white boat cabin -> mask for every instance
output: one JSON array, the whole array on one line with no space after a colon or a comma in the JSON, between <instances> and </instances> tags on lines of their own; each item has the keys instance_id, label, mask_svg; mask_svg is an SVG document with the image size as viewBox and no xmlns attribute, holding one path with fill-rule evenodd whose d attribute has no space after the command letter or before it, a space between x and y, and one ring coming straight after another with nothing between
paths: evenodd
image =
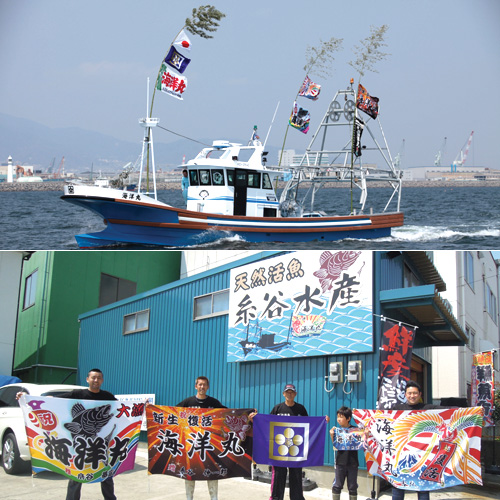
<instances>
[{"instance_id":1,"label":"white boat cabin","mask_svg":"<svg viewBox=\"0 0 500 500\"><path fill-rule=\"evenodd\" d=\"M184 169L188 171L189 183L187 205L187 210L209 213L227 215L241 215L261 217L279 217L279 203L274 188L277 177L281 175L281 171L270 169L265 166L266 159L262 144L257 140L253 140L246 146L226 141L214 141L212 147L205 148L193 159L187 162Z\"/></svg>"}]
</instances>

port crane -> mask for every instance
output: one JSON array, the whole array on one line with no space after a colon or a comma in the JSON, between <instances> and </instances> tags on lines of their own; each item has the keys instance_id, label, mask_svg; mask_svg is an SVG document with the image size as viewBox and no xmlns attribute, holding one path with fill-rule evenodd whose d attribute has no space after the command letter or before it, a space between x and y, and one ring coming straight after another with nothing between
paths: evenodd
<instances>
[{"instance_id":1,"label":"port crane","mask_svg":"<svg viewBox=\"0 0 500 500\"><path fill-rule=\"evenodd\" d=\"M457 155L451 166L451 172L455 172L457 171L457 167L459 167L463 166L466 160L470 147L471 144L474 131L472 131L466 144L466 146L464 145ZM464 152L464 148L465 146L465 150Z\"/></svg>"},{"instance_id":2,"label":"port crane","mask_svg":"<svg viewBox=\"0 0 500 500\"><path fill-rule=\"evenodd\" d=\"M63 169L65 159L64 156L63 156L59 165L57 172L54 172L53 177L55 179L56 179L60 178L61 174L61 169L64 175L64 167Z\"/></svg>"},{"instance_id":3,"label":"port crane","mask_svg":"<svg viewBox=\"0 0 500 500\"><path fill-rule=\"evenodd\" d=\"M438 167L441 166L441 159L444 154L445 149L446 145L447 137L445 137L441 147L435 157L434 165Z\"/></svg>"}]
</instances>

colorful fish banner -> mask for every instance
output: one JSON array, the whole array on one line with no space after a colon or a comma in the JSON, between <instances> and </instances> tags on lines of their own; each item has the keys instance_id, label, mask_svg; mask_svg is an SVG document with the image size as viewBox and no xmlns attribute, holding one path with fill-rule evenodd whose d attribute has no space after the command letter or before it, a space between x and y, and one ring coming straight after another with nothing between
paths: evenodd
<instances>
[{"instance_id":1,"label":"colorful fish banner","mask_svg":"<svg viewBox=\"0 0 500 500\"><path fill-rule=\"evenodd\" d=\"M382 338L380 350L380 360L377 409L391 409L395 404L404 403L406 402L405 392L407 383L410 379L412 351L415 333L415 328L396 323L389 320L382 320Z\"/></svg>"},{"instance_id":2,"label":"colorful fish banner","mask_svg":"<svg viewBox=\"0 0 500 500\"><path fill-rule=\"evenodd\" d=\"M355 427L345 428L335 427L335 430L333 438L333 447L338 450L359 450L365 448L364 439L364 429Z\"/></svg>"},{"instance_id":3,"label":"colorful fish banner","mask_svg":"<svg viewBox=\"0 0 500 500\"><path fill-rule=\"evenodd\" d=\"M310 116L308 111L302 108L298 108L296 101L295 100L293 107L292 112L289 119L289 124L294 128L305 134L309 131Z\"/></svg>"},{"instance_id":4,"label":"colorful fish banner","mask_svg":"<svg viewBox=\"0 0 500 500\"><path fill-rule=\"evenodd\" d=\"M183 94L186 89L187 85L187 78L181 75L172 69L168 67L166 63L163 61L160 71L160 75L157 81L157 89L174 97L178 99L183 100Z\"/></svg>"},{"instance_id":5,"label":"colorful fish banner","mask_svg":"<svg viewBox=\"0 0 500 500\"><path fill-rule=\"evenodd\" d=\"M379 98L375 97L369 95L365 88L359 83L356 103L356 107L370 116L371 118L376 119L378 115L378 108Z\"/></svg>"},{"instance_id":6,"label":"colorful fish banner","mask_svg":"<svg viewBox=\"0 0 500 500\"><path fill-rule=\"evenodd\" d=\"M58 473L81 483L100 482L133 468L145 403L144 400L131 400L126 402L112 401L77 400L60 398L31 396L25 395L20 398L20 406L23 412L30 451L33 474L46 470Z\"/></svg>"},{"instance_id":7,"label":"colorful fish banner","mask_svg":"<svg viewBox=\"0 0 500 500\"><path fill-rule=\"evenodd\" d=\"M148 452L149 458L148 473L153 474L163 474L191 480L209 480L251 476L252 450L252 426L248 419L251 409L214 409L188 408L148 405L146 411L148 426Z\"/></svg>"},{"instance_id":8,"label":"colorful fish banner","mask_svg":"<svg viewBox=\"0 0 500 500\"><path fill-rule=\"evenodd\" d=\"M230 286L227 361L234 362L373 352L372 279L372 253L368 251L298 251L231 269Z\"/></svg>"},{"instance_id":9,"label":"colorful fish banner","mask_svg":"<svg viewBox=\"0 0 500 500\"><path fill-rule=\"evenodd\" d=\"M303 96L312 100L316 101L319 97L321 86L312 82L310 78L306 76L302 85L299 91L299 96Z\"/></svg>"},{"instance_id":10,"label":"colorful fish banner","mask_svg":"<svg viewBox=\"0 0 500 500\"><path fill-rule=\"evenodd\" d=\"M397 488L419 491L429 491L464 484L482 484L481 473L481 441L483 409L480 407L454 409L410 411L380 410L353 410L354 421L368 430L365 456L369 473L383 478Z\"/></svg>"},{"instance_id":11,"label":"colorful fish banner","mask_svg":"<svg viewBox=\"0 0 500 500\"><path fill-rule=\"evenodd\" d=\"M472 406L482 406L484 409L484 426L494 426L495 424L492 416L494 409L494 395L495 391L493 350L487 352L479 353L473 355L472 369L471 388L472 392L471 401Z\"/></svg>"},{"instance_id":12,"label":"colorful fish banner","mask_svg":"<svg viewBox=\"0 0 500 500\"><path fill-rule=\"evenodd\" d=\"M254 444L253 459L256 463L284 467L295 467L322 466L324 462L324 450L326 427L326 417L306 417L258 414L253 418L254 430Z\"/></svg>"}]
</instances>

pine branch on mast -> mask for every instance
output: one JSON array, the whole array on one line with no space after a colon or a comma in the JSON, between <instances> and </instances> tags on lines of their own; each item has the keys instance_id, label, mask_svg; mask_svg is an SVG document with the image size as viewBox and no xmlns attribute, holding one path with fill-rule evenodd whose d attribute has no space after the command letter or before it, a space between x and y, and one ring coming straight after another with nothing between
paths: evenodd
<instances>
[{"instance_id":1,"label":"pine branch on mast","mask_svg":"<svg viewBox=\"0 0 500 500\"><path fill-rule=\"evenodd\" d=\"M209 33L214 33L219 28L219 21L226 17L224 13L221 12L211 5L205 5L197 8L193 8L191 18L186 18L184 25L173 40L169 47L164 59L168 56L169 51L177 38L182 32L185 29L193 35L197 35L203 38L209 39L214 37ZM161 64L155 81L149 114L149 118L151 118L153 109L155 94L159 79L161 76L162 66ZM150 138L148 133L147 166L147 189L149 192L149 157L150 151L149 140Z\"/></svg>"}]
</instances>

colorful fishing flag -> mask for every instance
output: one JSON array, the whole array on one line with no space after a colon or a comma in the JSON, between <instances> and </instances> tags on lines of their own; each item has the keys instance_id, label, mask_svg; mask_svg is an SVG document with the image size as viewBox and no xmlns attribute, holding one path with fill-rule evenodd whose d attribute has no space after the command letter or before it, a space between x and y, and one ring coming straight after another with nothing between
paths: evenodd
<instances>
[{"instance_id":1,"label":"colorful fishing flag","mask_svg":"<svg viewBox=\"0 0 500 500\"><path fill-rule=\"evenodd\" d=\"M191 42L184 30L183 28L174 41L173 44L174 45L181 49L187 50L191 50Z\"/></svg>"},{"instance_id":2,"label":"colorful fishing flag","mask_svg":"<svg viewBox=\"0 0 500 500\"><path fill-rule=\"evenodd\" d=\"M258 414L253 418L254 430L254 444L253 459L256 463L272 465L282 467L293 467L320 466L324 465L324 450L326 426L326 417L305 417Z\"/></svg>"},{"instance_id":3,"label":"colorful fishing flag","mask_svg":"<svg viewBox=\"0 0 500 500\"><path fill-rule=\"evenodd\" d=\"M355 121L354 128L354 145L353 149L354 155L359 158L362 154L361 138L364 128L364 122L358 117L357 116Z\"/></svg>"},{"instance_id":4,"label":"colorful fishing flag","mask_svg":"<svg viewBox=\"0 0 500 500\"><path fill-rule=\"evenodd\" d=\"M301 87L298 95L314 100L314 101L318 99L321 88L321 85L316 84L312 82L308 76L306 76L303 83Z\"/></svg>"},{"instance_id":5,"label":"colorful fishing flag","mask_svg":"<svg viewBox=\"0 0 500 500\"><path fill-rule=\"evenodd\" d=\"M30 451L33 474L46 470L58 473L78 482L85 483L100 482L128 470L133 469L145 404L145 400L111 401L77 400L62 398L31 396L21 396L20 403L24 418Z\"/></svg>"},{"instance_id":6,"label":"colorful fishing flag","mask_svg":"<svg viewBox=\"0 0 500 500\"><path fill-rule=\"evenodd\" d=\"M406 411L382 410L353 410L354 421L368 430L365 456L369 473L383 478L397 488L419 491L429 491L464 484L482 484L481 473L481 441L483 408L479 407L450 409Z\"/></svg>"},{"instance_id":7,"label":"colorful fishing flag","mask_svg":"<svg viewBox=\"0 0 500 500\"><path fill-rule=\"evenodd\" d=\"M375 97L369 95L365 88L360 84L359 84L356 104L357 108L364 112L374 119L376 119L378 114L378 106L379 98Z\"/></svg>"},{"instance_id":8,"label":"colorful fishing flag","mask_svg":"<svg viewBox=\"0 0 500 500\"><path fill-rule=\"evenodd\" d=\"M182 74L185 70L191 60L185 57L181 54L172 46L171 46L169 51L164 61L170 66L178 71Z\"/></svg>"},{"instance_id":9,"label":"colorful fishing flag","mask_svg":"<svg viewBox=\"0 0 500 500\"><path fill-rule=\"evenodd\" d=\"M339 450L359 450L364 448L364 429L356 427L345 428L335 427L335 430L333 438L333 447Z\"/></svg>"},{"instance_id":10,"label":"colorful fishing flag","mask_svg":"<svg viewBox=\"0 0 500 500\"><path fill-rule=\"evenodd\" d=\"M306 135L309 129L310 116L308 111L302 108L298 108L296 101L294 103L291 115L289 119L289 124Z\"/></svg>"},{"instance_id":11,"label":"colorful fishing flag","mask_svg":"<svg viewBox=\"0 0 500 500\"><path fill-rule=\"evenodd\" d=\"M188 408L148 405L146 409L148 428L148 451L149 459L148 470L150 474L163 474L191 480L209 480L251 476L252 450L252 427L247 416L254 410L246 409L216 409Z\"/></svg>"},{"instance_id":12,"label":"colorful fishing flag","mask_svg":"<svg viewBox=\"0 0 500 500\"><path fill-rule=\"evenodd\" d=\"M380 350L379 379L377 409L390 409L396 404L406 402L405 392L407 383L410 379L411 359L415 332L414 328L395 323L389 320L384 320L382 323L382 338Z\"/></svg>"},{"instance_id":13,"label":"colorful fishing flag","mask_svg":"<svg viewBox=\"0 0 500 500\"><path fill-rule=\"evenodd\" d=\"M484 409L484 426L494 426L495 424L492 416L494 409L494 402L495 384L494 380L493 351L473 354L471 387L472 393L471 402L472 406L482 406Z\"/></svg>"},{"instance_id":14,"label":"colorful fishing flag","mask_svg":"<svg viewBox=\"0 0 500 500\"><path fill-rule=\"evenodd\" d=\"M174 97L178 99L183 100L183 94L186 89L187 85L187 78L177 73L171 69L163 62L160 72L160 76L157 81L157 89Z\"/></svg>"}]
</instances>

